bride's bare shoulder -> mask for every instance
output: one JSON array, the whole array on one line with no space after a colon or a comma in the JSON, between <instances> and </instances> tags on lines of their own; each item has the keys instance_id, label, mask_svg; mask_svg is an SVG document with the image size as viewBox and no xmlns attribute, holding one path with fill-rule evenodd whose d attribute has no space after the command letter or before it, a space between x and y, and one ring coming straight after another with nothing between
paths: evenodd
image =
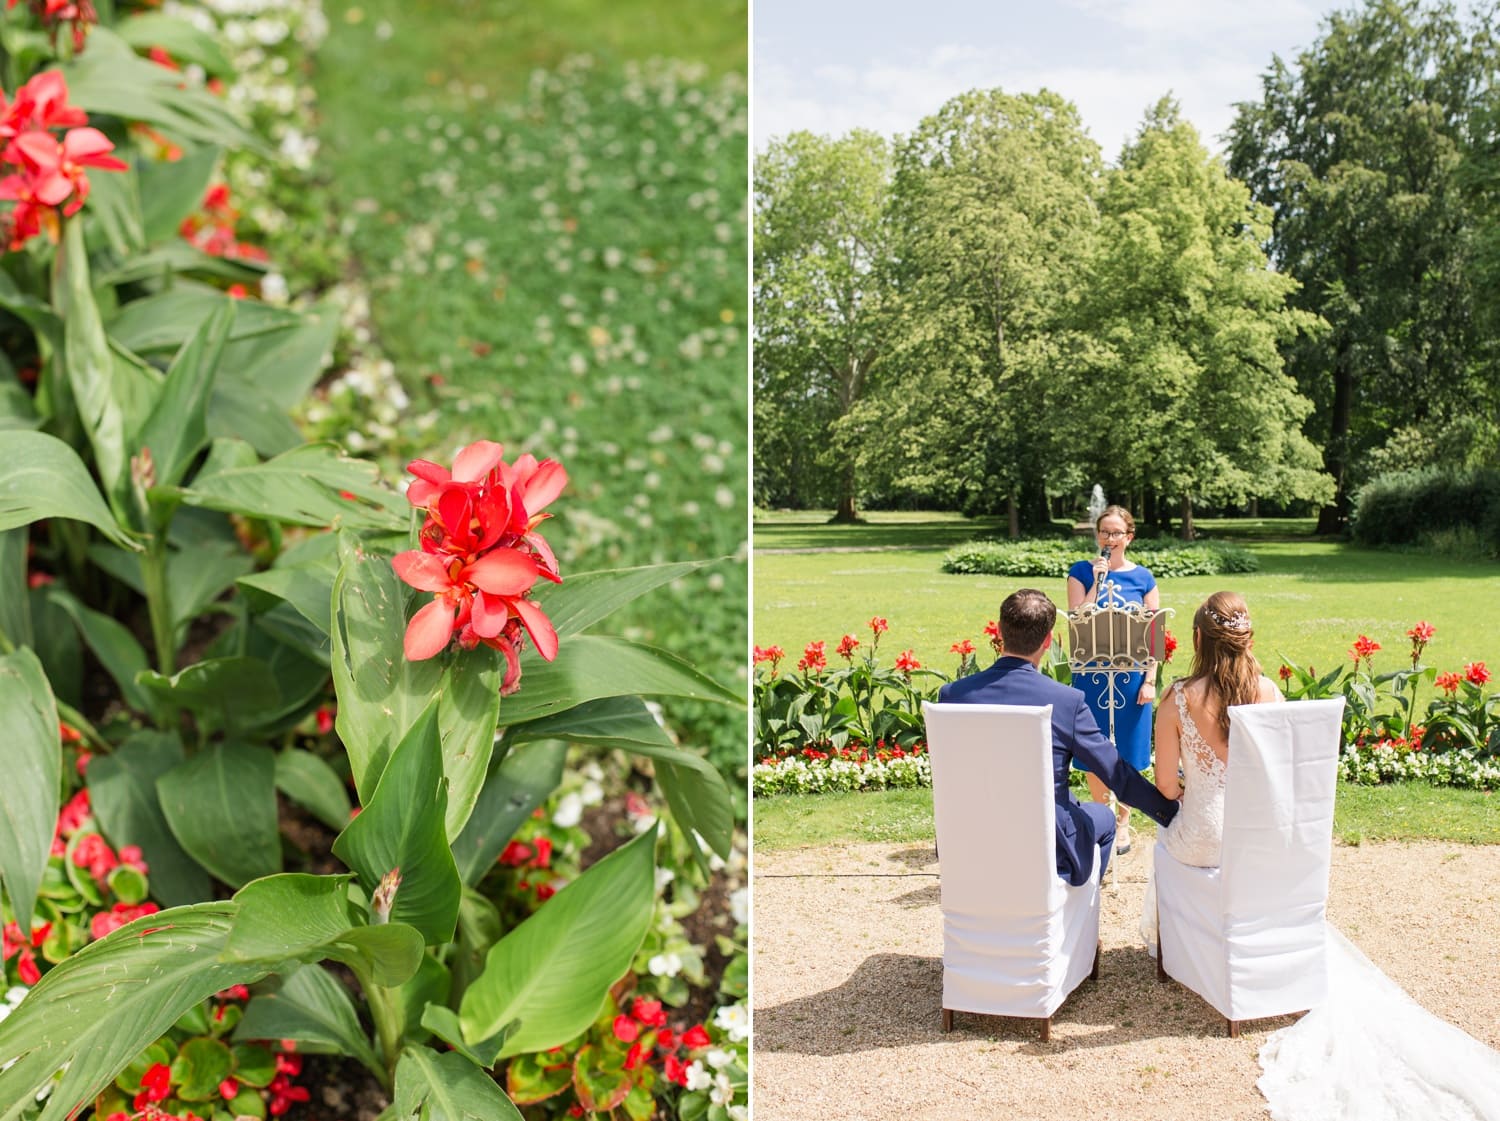
<instances>
[{"instance_id":1,"label":"bride's bare shoulder","mask_svg":"<svg viewBox=\"0 0 1500 1121\"><path fill-rule=\"evenodd\" d=\"M1256 703L1272 703L1284 700L1283 694L1274 681L1263 674L1259 680L1259 695Z\"/></svg>"}]
</instances>

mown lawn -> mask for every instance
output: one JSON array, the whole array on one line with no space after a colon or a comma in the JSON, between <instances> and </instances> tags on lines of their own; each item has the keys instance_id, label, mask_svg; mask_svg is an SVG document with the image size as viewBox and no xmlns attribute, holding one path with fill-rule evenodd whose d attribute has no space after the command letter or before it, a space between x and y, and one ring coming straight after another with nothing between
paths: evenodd
<instances>
[{"instance_id":1,"label":"mown lawn","mask_svg":"<svg viewBox=\"0 0 1500 1121\"><path fill-rule=\"evenodd\" d=\"M757 851L851 843L910 843L934 840L931 790L919 789L819 795L758 798L753 803L754 843ZM1410 783L1374 787L1340 784L1335 807L1334 838L1354 845L1366 841L1427 839L1479 844L1500 844L1500 795ZM1131 826L1144 838L1154 837L1155 825L1141 813L1134 813Z\"/></svg>"},{"instance_id":2,"label":"mown lawn","mask_svg":"<svg viewBox=\"0 0 1500 1121\"><path fill-rule=\"evenodd\" d=\"M1257 653L1272 674L1283 657L1322 671L1346 660L1354 637L1365 633L1383 646L1374 663L1378 673L1403 665L1410 646L1404 632L1420 619L1434 623L1438 633L1423 660L1446 671L1480 659L1500 667L1500 565L1365 548L1296 535L1310 523L1259 521L1241 542L1259 557L1261 570L1253 574L1169 579L1161 584L1162 604L1177 611L1173 631L1186 641L1169 673L1186 671L1191 614L1209 593L1228 587L1245 595L1255 624ZM948 575L941 572L942 550L923 546L953 544L958 529L975 525L954 515L905 515L865 527L821 527L803 519L755 523L753 640L759 645L781 644L793 660L807 642L824 638L831 648L846 631L867 641L866 621L876 613L889 619L891 630L881 640L882 655L910 648L925 665L952 674L958 660L949 647L967 637L984 650L983 624L997 615L999 602L1012 590L1029 583L1023 578ZM871 544L900 544L902 549L870 552L774 553L762 548L808 547L822 541L845 547L858 532ZM1064 581L1039 578L1029 584L1043 588L1060 606L1065 604ZM1222 522L1209 525L1220 536L1229 536Z\"/></svg>"},{"instance_id":3,"label":"mown lawn","mask_svg":"<svg viewBox=\"0 0 1500 1121\"><path fill-rule=\"evenodd\" d=\"M568 573L676 560L727 558L629 607L600 628L670 649L729 685L745 682L747 498L747 176L746 9L742 1L677 7L638 0L570 0L539 6L512 0L336 0L326 7L333 27L316 75L323 156L341 206L340 223L371 295L371 330L414 401L396 453L442 459L480 437L564 462L573 481L546 532ZM743 711L668 703L668 715L691 746L706 746L727 773L744 768Z\"/></svg>"}]
</instances>

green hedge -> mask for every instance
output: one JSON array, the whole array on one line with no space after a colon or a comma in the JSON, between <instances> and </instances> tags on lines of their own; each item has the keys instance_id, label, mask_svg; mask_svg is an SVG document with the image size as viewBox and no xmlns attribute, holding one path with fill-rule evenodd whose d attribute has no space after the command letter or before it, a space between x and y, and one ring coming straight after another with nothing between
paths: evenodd
<instances>
[{"instance_id":1,"label":"green hedge","mask_svg":"<svg viewBox=\"0 0 1500 1121\"><path fill-rule=\"evenodd\" d=\"M1051 577L1064 578L1074 563L1093 554L1080 548L1080 538L1066 540L1028 539L1013 541L973 541L955 547L944 556L942 571L956 574ZM1218 542L1156 542L1132 543L1129 559L1148 568L1156 578L1252 572L1258 570L1258 561L1252 553L1239 546Z\"/></svg>"},{"instance_id":2,"label":"green hedge","mask_svg":"<svg viewBox=\"0 0 1500 1121\"><path fill-rule=\"evenodd\" d=\"M1500 472L1492 469L1464 470L1424 468L1389 473L1371 480L1356 493L1351 532L1357 542L1374 545L1397 545L1420 542L1434 534L1467 528L1477 532L1481 546L1492 556L1500 554Z\"/></svg>"}]
</instances>

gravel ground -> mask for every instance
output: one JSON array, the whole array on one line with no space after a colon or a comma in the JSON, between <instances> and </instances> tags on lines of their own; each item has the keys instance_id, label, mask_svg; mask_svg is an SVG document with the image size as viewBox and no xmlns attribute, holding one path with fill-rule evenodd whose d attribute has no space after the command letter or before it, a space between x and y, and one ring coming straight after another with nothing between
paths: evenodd
<instances>
[{"instance_id":1,"label":"gravel ground","mask_svg":"<svg viewBox=\"0 0 1500 1121\"><path fill-rule=\"evenodd\" d=\"M1290 1017L1250 1022L1236 1041L1225 1037L1223 1020L1197 996L1174 982L1160 986L1136 931L1150 858L1149 844L1120 860L1117 886L1103 893L1101 980L1083 983L1054 1015L1051 1043L1040 1043L1035 1022L957 1013L952 1034L941 1033L941 924L933 847L883 844L755 853L753 873L753 1115L757 1121L868 1121L1106 1116L1112 1121L1160 1121L1174 1118L1265 1119L1268 1114L1256 1086L1258 1050L1269 1033L1294 1021ZM1347 937L1423 1006L1494 1048L1500 1041L1500 847L1423 842L1334 848L1328 916Z\"/></svg>"}]
</instances>

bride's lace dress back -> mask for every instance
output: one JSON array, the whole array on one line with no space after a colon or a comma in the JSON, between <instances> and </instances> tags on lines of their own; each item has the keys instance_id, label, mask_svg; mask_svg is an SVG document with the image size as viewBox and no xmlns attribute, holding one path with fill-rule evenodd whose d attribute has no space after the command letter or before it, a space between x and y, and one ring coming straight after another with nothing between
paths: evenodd
<instances>
[{"instance_id":1,"label":"bride's lace dress back","mask_svg":"<svg viewBox=\"0 0 1500 1121\"><path fill-rule=\"evenodd\" d=\"M1172 686L1179 719L1183 792L1180 810L1170 827L1163 832L1162 840L1169 853L1182 864L1214 868L1219 865L1224 827L1224 797L1227 762L1218 757L1199 732L1188 709L1182 683L1179 679Z\"/></svg>"}]
</instances>

